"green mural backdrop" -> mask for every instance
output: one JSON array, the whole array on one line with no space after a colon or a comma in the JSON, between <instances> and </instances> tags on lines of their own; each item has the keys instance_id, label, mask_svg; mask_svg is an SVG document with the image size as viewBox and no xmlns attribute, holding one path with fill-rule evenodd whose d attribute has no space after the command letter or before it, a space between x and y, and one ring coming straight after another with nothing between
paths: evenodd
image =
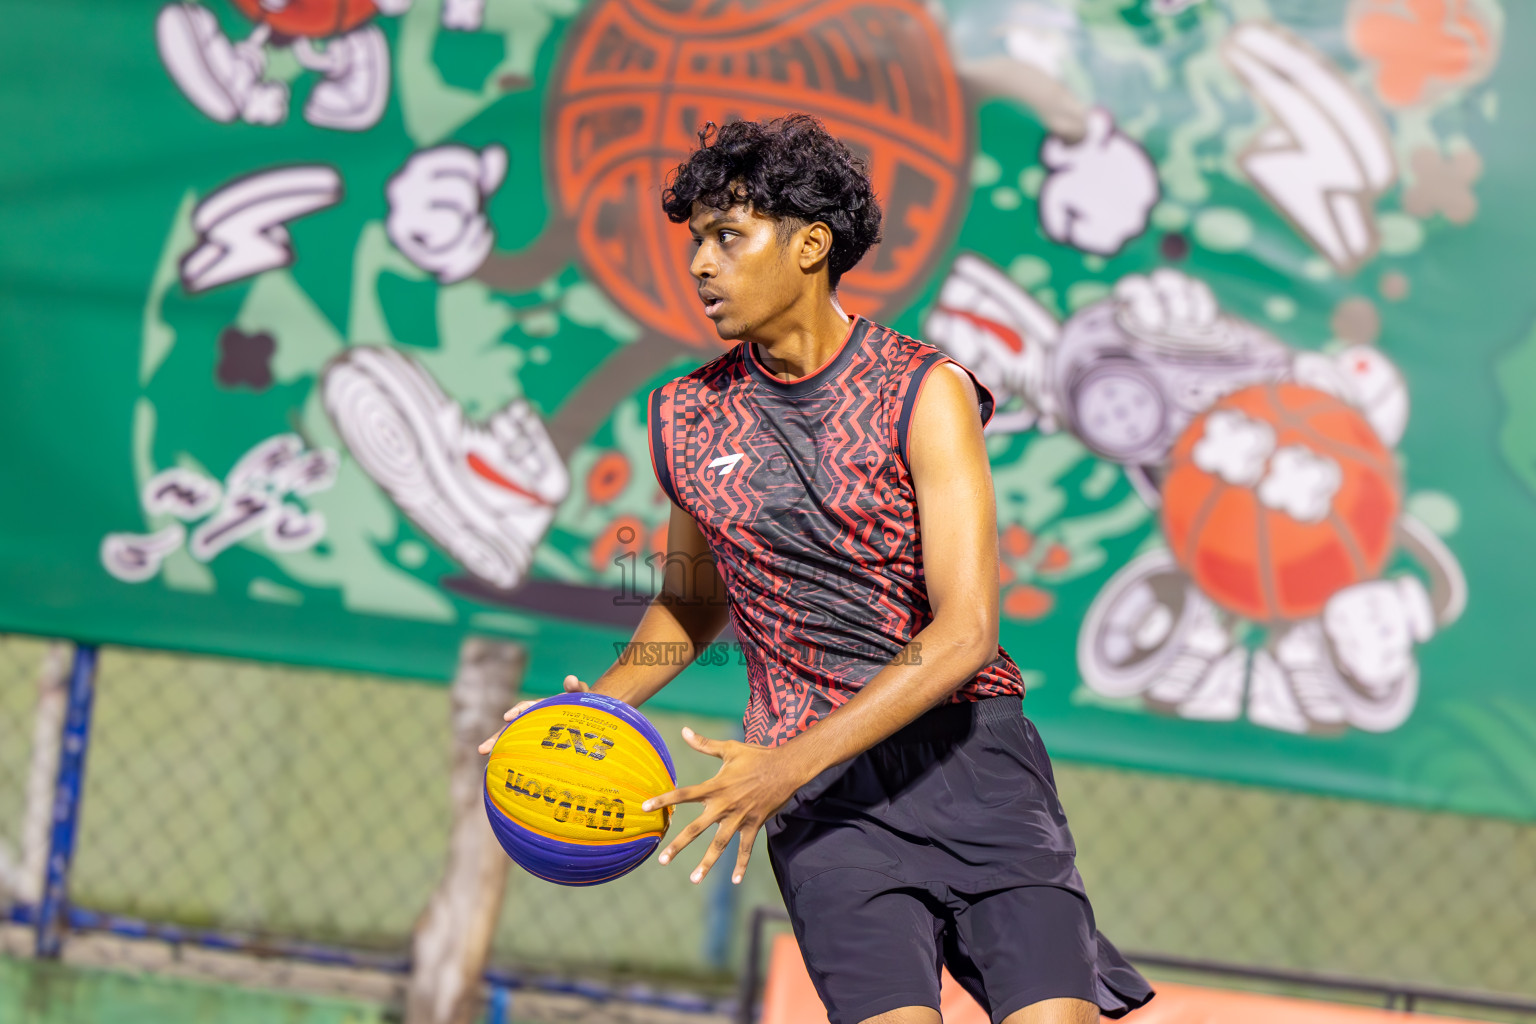
<instances>
[{"instance_id":1,"label":"green mural backdrop","mask_svg":"<svg viewBox=\"0 0 1536 1024\"><path fill-rule=\"evenodd\" d=\"M6 501L0 507L0 628L444 679L466 632L527 640L534 693L606 668L654 586L646 558L664 549L667 509L646 455L645 399L651 389L722 351L687 287L686 234L659 214L659 183L705 122L809 110L866 156L887 212L886 239L845 282L843 305L943 347L978 373L1000 400L989 438L998 499L1004 644L1029 675L1028 709L1057 755L1525 818L1536 817L1536 631L1529 627L1536 545L1536 208L1525 185L1536 157L1536 75L1520 47L1536 37L1536 10L1492 0L789 0L52 0L15 9L0 49L0 313ZM656 703L718 715L740 712L745 672L728 658L691 668Z\"/></svg>"}]
</instances>

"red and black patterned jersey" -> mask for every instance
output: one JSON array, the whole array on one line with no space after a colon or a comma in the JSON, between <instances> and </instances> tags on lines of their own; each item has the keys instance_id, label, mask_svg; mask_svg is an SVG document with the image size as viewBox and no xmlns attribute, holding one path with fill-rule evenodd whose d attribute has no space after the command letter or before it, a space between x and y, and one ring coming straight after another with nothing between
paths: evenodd
<instances>
[{"instance_id":1,"label":"red and black patterned jersey","mask_svg":"<svg viewBox=\"0 0 1536 1024\"><path fill-rule=\"evenodd\" d=\"M836 354L822 368L794 381L778 379L763 365L754 343L744 342L700 368L651 392L649 406L651 454L659 483L668 496L699 523L726 586L731 616L747 669L751 693L744 720L747 741L776 746L830 713L897 656L933 618L925 583L916 498L906 459L908 429L922 385L938 363L955 362L938 349L856 317ZM1022 674L1001 646L995 659L955 693L953 702L1024 692ZM985 424L992 416L994 397L972 374Z\"/></svg>"}]
</instances>

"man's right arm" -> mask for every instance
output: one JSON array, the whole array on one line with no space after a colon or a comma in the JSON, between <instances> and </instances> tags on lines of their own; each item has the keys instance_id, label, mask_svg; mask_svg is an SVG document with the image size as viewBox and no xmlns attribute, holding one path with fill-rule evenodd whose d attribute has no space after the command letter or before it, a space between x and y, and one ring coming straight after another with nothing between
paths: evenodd
<instances>
[{"instance_id":1,"label":"man's right arm","mask_svg":"<svg viewBox=\"0 0 1536 1024\"><path fill-rule=\"evenodd\" d=\"M636 628L626 652L590 686L571 674L564 679L566 692L599 692L636 707L656 694L694 660L721 633L729 617L725 586L709 547L692 516L673 503L668 529L668 549L660 588ZM503 719L510 721L537 701L526 699L507 711ZM494 743L494 735L479 746L479 752L487 755Z\"/></svg>"},{"instance_id":2,"label":"man's right arm","mask_svg":"<svg viewBox=\"0 0 1536 1024\"><path fill-rule=\"evenodd\" d=\"M661 690L718 637L729 619L725 587L711 550L692 516L673 504L668 530L668 548L660 590L647 608L626 652L590 686L590 690L616 698L637 707Z\"/></svg>"}]
</instances>

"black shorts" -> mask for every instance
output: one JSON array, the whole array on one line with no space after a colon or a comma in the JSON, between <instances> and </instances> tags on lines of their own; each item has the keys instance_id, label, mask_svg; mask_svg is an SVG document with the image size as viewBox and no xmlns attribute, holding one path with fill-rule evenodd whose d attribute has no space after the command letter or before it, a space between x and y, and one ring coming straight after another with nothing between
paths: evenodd
<instances>
[{"instance_id":1,"label":"black shorts","mask_svg":"<svg viewBox=\"0 0 1536 1024\"><path fill-rule=\"evenodd\" d=\"M993 1022L1042 999L1069 997L1096 1003L1107 1017L1120 1017L1152 998L1151 987L1095 928L1094 915L1074 862L1075 850L1044 746L1034 726L1023 715L1019 698L1006 696L938 707L868 751L824 773L803 788L767 823L768 852L810 975L833 1024L852 1024L901 1006L939 1007L941 963L976 998Z\"/></svg>"}]
</instances>

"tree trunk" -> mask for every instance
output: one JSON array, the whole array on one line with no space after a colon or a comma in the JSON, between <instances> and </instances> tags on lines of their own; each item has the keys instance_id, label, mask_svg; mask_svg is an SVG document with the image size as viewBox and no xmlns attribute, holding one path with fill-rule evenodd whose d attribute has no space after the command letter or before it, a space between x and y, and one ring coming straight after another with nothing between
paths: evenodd
<instances>
[{"instance_id":1,"label":"tree trunk","mask_svg":"<svg viewBox=\"0 0 1536 1024\"><path fill-rule=\"evenodd\" d=\"M1000 98L1013 100L1036 114L1052 134L1074 144L1085 136L1088 105L1075 95L1067 85L1038 68L999 54L964 62L959 70L973 110L989 99Z\"/></svg>"},{"instance_id":2,"label":"tree trunk","mask_svg":"<svg viewBox=\"0 0 1536 1024\"><path fill-rule=\"evenodd\" d=\"M484 762L475 748L503 724L501 715L515 700L527 662L526 649L516 644L470 637L464 640L451 696L453 746L450 783L453 823L445 872L416 925L413 938L413 966L406 993L405 1024L471 1024L483 1014L481 983L492 937L500 913L510 861L496 840L484 812L482 797Z\"/></svg>"},{"instance_id":3,"label":"tree trunk","mask_svg":"<svg viewBox=\"0 0 1536 1024\"><path fill-rule=\"evenodd\" d=\"M687 355L701 364L719 353L698 350L650 331L644 331L639 338L613 353L582 380L549 420L547 426L551 441L558 452L566 458L591 437L613 412L617 403L633 395L638 387L664 367Z\"/></svg>"}]
</instances>

